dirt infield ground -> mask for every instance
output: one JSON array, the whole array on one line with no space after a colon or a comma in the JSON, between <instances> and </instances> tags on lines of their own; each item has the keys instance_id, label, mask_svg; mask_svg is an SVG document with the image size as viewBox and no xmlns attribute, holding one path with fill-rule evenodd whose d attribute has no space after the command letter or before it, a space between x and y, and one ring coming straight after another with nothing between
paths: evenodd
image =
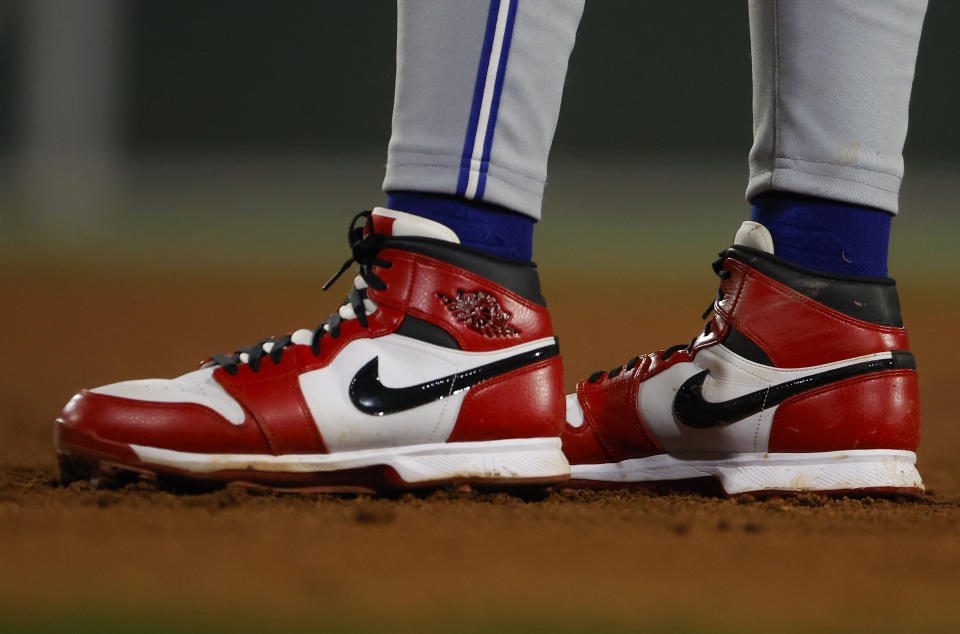
<instances>
[{"instance_id":1,"label":"dirt infield ground","mask_svg":"<svg viewBox=\"0 0 960 634\"><path fill-rule=\"evenodd\" d=\"M940 343L951 338L959 296L934 285L908 284L903 299L920 365L925 423L920 467L931 493L920 501L815 498L727 500L687 493L656 496L640 492L580 493L557 491L540 501L448 491L396 500L314 496L273 496L230 490L195 496L175 496L144 485L100 491L87 484L56 486L49 423L75 389L135 376L178 374L206 355L321 319L338 297L318 297L316 275L238 276L226 271L197 278L188 270L134 273L49 265L19 268L1 278L6 361L0 389L0 631L259 631L284 629L514 631L801 631L955 631L960 625L960 434L955 415L955 353ZM688 284L654 278L630 281L634 292L624 292L624 281L610 276L588 283L568 274L545 278L567 362L568 384L590 371L625 361L634 353L685 341L699 328L698 311L715 290L708 274ZM625 336L603 325L632 316L638 326Z\"/></svg>"}]
</instances>

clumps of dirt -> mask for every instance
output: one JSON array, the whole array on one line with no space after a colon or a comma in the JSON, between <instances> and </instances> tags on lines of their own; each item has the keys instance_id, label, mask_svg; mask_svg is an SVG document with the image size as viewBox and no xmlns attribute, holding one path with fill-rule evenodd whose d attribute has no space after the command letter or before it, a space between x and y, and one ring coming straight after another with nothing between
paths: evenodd
<instances>
[{"instance_id":1,"label":"clumps of dirt","mask_svg":"<svg viewBox=\"0 0 960 634\"><path fill-rule=\"evenodd\" d=\"M750 534L758 534L763 532L767 529L765 525L757 522L751 521L747 521L743 526L743 531Z\"/></svg>"},{"instance_id":2,"label":"clumps of dirt","mask_svg":"<svg viewBox=\"0 0 960 634\"><path fill-rule=\"evenodd\" d=\"M626 504L632 504L655 496L655 492L645 487L629 488L624 487L606 490L589 488L559 488L552 490L546 501L569 504L569 503L599 505L609 505L618 506Z\"/></svg>"},{"instance_id":3,"label":"clumps of dirt","mask_svg":"<svg viewBox=\"0 0 960 634\"><path fill-rule=\"evenodd\" d=\"M353 506L350 513L353 520L358 524L375 525L384 525L392 523L396 518L397 511L395 505L383 501L365 500L358 500L358 503Z\"/></svg>"},{"instance_id":4,"label":"clumps of dirt","mask_svg":"<svg viewBox=\"0 0 960 634\"><path fill-rule=\"evenodd\" d=\"M927 495L916 498L877 498L868 496L831 498L813 494L725 497L688 491L673 491L667 494L648 488L625 488L609 490L556 488L514 492L478 489L463 486L374 498L364 495L282 492L259 488L233 485L214 490L174 492L149 479L105 479L97 482L81 481L61 485L52 468L30 468L13 465L0 465L0 503L24 504L51 501L103 508L125 507L204 509L212 513L234 508L310 510L320 506L333 509L340 505L356 524L382 525L394 522L400 509L471 508L482 514L484 505L525 513L524 507L559 518L615 511L629 522L651 516L676 535L705 530L758 534L764 532L768 521L809 521L810 531L821 521L858 518L863 521L906 521L910 515L944 515L960 511L960 500Z\"/></svg>"},{"instance_id":5,"label":"clumps of dirt","mask_svg":"<svg viewBox=\"0 0 960 634\"><path fill-rule=\"evenodd\" d=\"M704 529L714 531L718 533L729 533L740 532L750 535L755 535L763 533L767 531L767 525L761 522L754 520L749 520L742 522L733 522L725 518L721 518L711 524L710 522L696 523L693 521L684 521L672 522L668 524L668 530L675 535L682 537L693 533L695 528L699 528L700 532Z\"/></svg>"},{"instance_id":6,"label":"clumps of dirt","mask_svg":"<svg viewBox=\"0 0 960 634\"><path fill-rule=\"evenodd\" d=\"M121 503L123 500L122 496L111 492L98 492L97 494L90 496L86 496L81 499L81 504L91 506L96 506L100 508L109 508Z\"/></svg>"},{"instance_id":7,"label":"clumps of dirt","mask_svg":"<svg viewBox=\"0 0 960 634\"><path fill-rule=\"evenodd\" d=\"M43 492L57 485L57 480L53 474L43 469L3 465L0 468L0 495L7 496Z\"/></svg>"},{"instance_id":8,"label":"clumps of dirt","mask_svg":"<svg viewBox=\"0 0 960 634\"><path fill-rule=\"evenodd\" d=\"M256 493L240 488L228 487L223 489L202 493L186 495L166 494L182 501L184 507L203 508L214 510L233 508L252 501L256 497Z\"/></svg>"},{"instance_id":9,"label":"clumps of dirt","mask_svg":"<svg viewBox=\"0 0 960 634\"><path fill-rule=\"evenodd\" d=\"M789 500L790 505L800 507L808 507L815 508L824 506L828 500L823 496L811 494L807 493L808 494L798 494Z\"/></svg>"},{"instance_id":10,"label":"clumps of dirt","mask_svg":"<svg viewBox=\"0 0 960 634\"><path fill-rule=\"evenodd\" d=\"M691 529L690 523L685 522L681 523L677 523L672 525L670 529L674 534L680 536L684 536L690 533Z\"/></svg>"}]
</instances>

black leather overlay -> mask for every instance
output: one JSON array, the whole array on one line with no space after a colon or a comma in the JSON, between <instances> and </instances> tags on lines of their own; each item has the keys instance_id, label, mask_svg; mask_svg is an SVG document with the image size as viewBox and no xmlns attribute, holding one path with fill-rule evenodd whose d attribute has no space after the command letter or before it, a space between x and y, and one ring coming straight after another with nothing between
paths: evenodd
<instances>
[{"instance_id":1,"label":"black leather overlay","mask_svg":"<svg viewBox=\"0 0 960 634\"><path fill-rule=\"evenodd\" d=\"M725 254L748 264L764 274L833 309L857 319L884 326L902 327L901 309L895 281L891 278L844 276L831 276L797 266L782 259L759 250L742 246L733 246Z\"/></svg>"},{"instance_id":2,"label":"black leather overlay","mask_svg":"<svg viewBox=\"0 0 960 634\"><path fill-rule=\"evenodd\" d=\"M727 336L722 345L736 354L751 361L769 366L775 365L764 350L754 341L735 329L730 328Z\"/></svg>"},{"instance_id":3,"label":"black leather overlay","mask_svg":"<svg viewBox=\"0 0 960 634\"><path fill-rule=\"evenodd\" d=\"M382 247L402 249L443 261L481 276L541 306L547 306L542 294L539 277L536 265L532 262L505 259L485 254L479 251L445 241L426 238L391 237L383 240Z\"/></svg>"},{"instance_id":4,"label":"black leather overlay","mask_svg":"<svg viewBox=\"0 0 960 634\"><path fill-rule=\"evenodd\" d=\"M397 334L416 339L421 341L448 348L455 349L460 349L461 347L455 338L448 332L442 328L427 321L406 314L402 323L396 331Z\"/></svg>"}]
</instances>

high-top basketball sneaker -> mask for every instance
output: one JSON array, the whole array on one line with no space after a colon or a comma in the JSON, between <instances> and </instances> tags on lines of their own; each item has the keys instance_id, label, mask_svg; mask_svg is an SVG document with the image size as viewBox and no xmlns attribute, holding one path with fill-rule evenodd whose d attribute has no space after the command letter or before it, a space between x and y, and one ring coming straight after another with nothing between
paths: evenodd
<instances>
[{"instance_id":1,"label":"high-top basketball sneaker","mask_svg":"<svg viewBox=\"0 0 960 634\"><path fill-rule=\"evenodd\" d=\"M604 486L713 477L728 494L769 491L921 493L924 487L915 466L920 424L916 368L901 320L897 291L893 279L829 276L800 268L775 256L772 237L763 225L745 221L733 244L713 266L721 281L711 320L693 342L631 359L625 366L594 374L578 384L576 394L568 395L564 450L571 464L571 483Z\"/></svg>"},{"instance_id":2,"label":"high-top basketball sneaker","mask_svg":"<svg viewBox=\"0 0 960 634\"><path fill-rule=\"evenodd\" d=\"M377 491L456 483L523 485L565 481L570 470L561 449L564 403L561 362L535 265L492 257L460 245L455 233L443 225L405 213L380 208L356 216L348 234L353 254L334 279L355 262L360 270L345 303L317 328L265 339L231 355L215 355L202 367L177 378L127 381L80 392L68 403L55 424L55 442L67 477L90 476L94 468L123 469L191 481L244 483L323 490Z\"/></svg>"}]
</instances>

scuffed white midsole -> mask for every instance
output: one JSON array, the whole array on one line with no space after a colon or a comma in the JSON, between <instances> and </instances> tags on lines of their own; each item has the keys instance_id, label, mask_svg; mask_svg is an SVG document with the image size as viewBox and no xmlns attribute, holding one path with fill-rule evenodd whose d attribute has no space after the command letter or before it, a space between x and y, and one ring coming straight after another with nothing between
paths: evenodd
<instances>
[{"instance_id":1,"label":"scuffed white midsole","mask_svg":"<svg viewBox=\"0 0 960 634\"><path fill-rule=\"evenodd\" d=\"M130 445L141 461L154 465L171 467L191 473L208 474L223 471L247 470L280 473L328 472L382 465L391 467L408 483L460 478L502 479L562 478L569 474L569 465L562 451L560 438L534 438L473 442L437 443L322 454L259 455L253 454L214 454L183 452L136 445Z\"/></svg>"},{"instance_id":2,"label":"scuffed white midsole","mask_svg":"<svg viewBox=\"0 0 960 634\"><path fill-rule=\"evenodd\" d=\"M710 476L717 478L728 494L768 490L799 491L833 491L872 488L906 488L924 490L922 480L915 466L917 456L914 452L898 450L851 450L845 451L806 453L744 453L699 459L679 457L665 454L613 463L571 466L571 479L616 483L680 480Z\"/></svg>"}]
</instances>

